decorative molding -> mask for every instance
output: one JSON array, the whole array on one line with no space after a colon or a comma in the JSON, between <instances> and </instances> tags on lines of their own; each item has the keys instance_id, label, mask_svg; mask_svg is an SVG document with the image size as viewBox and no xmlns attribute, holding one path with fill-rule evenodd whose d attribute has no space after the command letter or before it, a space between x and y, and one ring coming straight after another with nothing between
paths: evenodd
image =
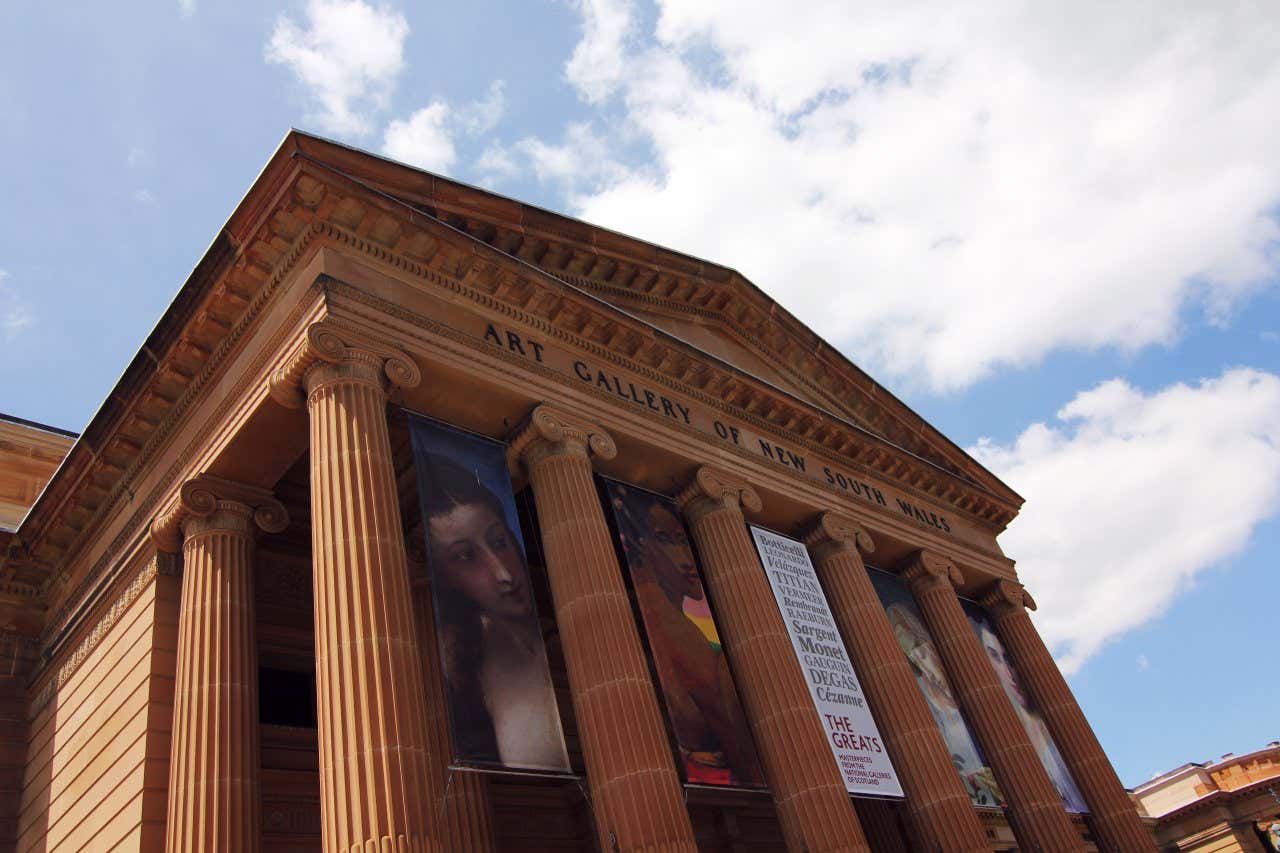
<instances>
[{"instance_id":1,"label":"decorative molding","mask_svg":"<svg viewBox=\"0 0 1280 853\"><path fill-rule=\"evenodd\" d=\"M176 558L173 554L158 553L142 565L139 571L59 667L54 675L37 694L32 703L29 715L34 718L52 699L55 694L73 676L111 630L157 576L176 576L179 572Z\"/></svg>"},{"instance_id":2,"label":"decorative molding","mask_svg":"<svg viewBox=\"0 0 1280 853\"><path fill-rule=\"evenodd\" d=\"M613 306L603 306L595 299L563 288L565 281L533 266L524 276L472 251L457 261L461 249L448 247L444 240L458 237L452 232L431 240L431 251L416 258L396 254L382 245L333 223L325 223L326 235L391 266L446 288L474 302L615 363L626 364L636 372L767 431L788 431L792 442L839 458L849 471L892 480L905 493L945 504L981 526L1003 528L1016 514L1017 507L991 495L974 482L956 480L933 463L909 453L870 430L833 420L736 369L722 366L695 353L693 358L679 351L685 344L637 321L617 315ZM481 242L486 250L501 252Z\"/></svg>"},{"instance_id":3,"label":"decorative molding","mask_svg":"<svg viewBox=\"0 0 1280 853\"><path fill-rule=\"evenodd\" d=\"M698 468L689 484L676 495L676 502L686 514L696 518L719 509L726 509L741 513L742 511L759 512L763 506L760 495L752 485L743 478L715 467L705 465Z\"/></svg>"},{"instance_id":4,"label":"decorative molding","mask_svg":"<svg viewBox=\"0 0 1280 853\"><path fill-rule=\"evenodd\" d=\"M509 464L517 469L539 455L567 452L609 460L617 455L617 447L611 436L596 424L543 403L534 409L524 423L515 430L508 449Z\"/></svg>"},{"instance_id":5,"label":"decorative molding","mask_svg":"<svg viewBox=\"0 0 1280 853\"><path fill-rule=\"evenodd\" d=\"M854 519L834 511L828 511L821 514L812 527L803 537L804 544L811 550L825 550L834 548L851 552L861 558L862 553L871 554L875 549L874 541L863 525Z\"/></svg>"},{"instance_id":6,"label":"decorative molding","mask_svg":"<svg viewBox=\"0 0 1280 853\"><path fill-rule=\"evenodd\" d=\"M1017 582L1004 579L999 579L989 585L978 602L996 617L1037 609L1036 603L1024 586Z\"/></svg>"},{"instance_id":7,"label":"decorative molding","mask_svg":"<svg viewBox=\"0 0 1280 853\"><path fill-rule=\"evenodd\" d=\"M206 307L196 313L189 327L164 356L150 353L157 365L149 387L137 395L120 415L113 437L105 446L119 450L115 455L101 454L94 473L87 477L89 483L75 495L70 495L50 521L31 537L33 557L49 573L43 594L51 598L65 573L54 572L55 564L80 551L122 499L135 502L135 486L146 468L182 422L190 408L221 371L227 359L258 320L296 262L320 231L311 227L300 229L285 251L274 249L251 263L242 253L220 284L212 289ZM60 524L69 532L53 552L39 547ZM277 234L269 232L260 234L259 241L280 242ZM127 528L119 538L127 539L133 531ZM66 487L75 493L79 483Z\"/></svg>"},{"instance_id":8,"label":"decorative molding","mask_svg":"<svg viewBox=\"0 0 1280 853\"><path fill-rule=\"evenodd\" d=\"M289 408L304 408L306 401L307 376L317 367L326 364L336 365L349 361L369 362L391 384L407 388L416 387L422 380L421 371L406 352L357 333L329 320L320 320L308 325L301 349L290 358L287 363L273 374L270 381L270 395L280 404Z\"/></svg>"},{"instance_id":9,"label":"decorative molding","mask_svg":"<svg viewBox=\"0 0 1280 853\"><path fill-rule=\"evenodd\" d=\"M877 436L829 419L722 365L692 358L677 339L646 327L563 285L568 272L554 271L562 248L542 236L501 235L486 243L470 228L462 235L429 211L411 211L403 202L340 189L332 175L322 181L304 166L240 227L222 266L214 266L185 325L163 352L145 351L154 366L114 410L103 438L74 456L44 498L24 537L29 546L20 580L40 586L43 600L63 595L61 606L45 625L44 640L67 633L67 616L92 606L88 598L137 531L153 519L156 503L168 492L192 455L221 424L221 413L241 401L248 384L312 306L300 300L287 322L228 390L219 412L198 426L192 440L148 495L137 494L136 485L240 346L299 262L317 240L345 245L419 278L429 280L494 311L513 317L617 363L631 363L638 372L765 430L793 431L797 444L838 458L851 471L892 479L906 493L941 502L980 525L999 529L1016 513L1016 503L971 482L957 480ZM639 289L676 309L739 323L745 312L717 282L691 280L677 267L654 272L646 262L609 260L597 269L590 252L576 260L569 251L563 260L590 272L580 278L600 293L600 274L607 273L610 286ZM111 515L126 506L133 511L121 530L72 591L64 592L70 557L81 552ZM773 330L743 326L738 338L773 343ZM836 400L851 398L856 388L847 379L827 390ZM547 266L512 267L512 258L526 264L544 260ZM821 347L803 360L825 354Z\"/></svg>"},{"instance_id":10,"label":"decorative molding","mask_svg":"<svg viewBox=\"0 0 1280 853\"><path fill-rule=\"evenodd\" d=\"M230 407L239 403L243 395L257 379L269 360L275 358L280 348L306 312L312 309L310 300L303 298L295 305L285 322L224 397L217 416L202 423L187 446L147 496L135 502L137 507L118 535L46 624L41 636L43 654L49 655L51 642L71 628L65 625L75 611L85 611L90 605L90 592L142 528L152 521L156 506L186 468L197 449L207 444L210 436L218 427L221 416ZM310 228L298 237L299 245L285 257L291 265L300 257L302 247L311 242L317 231ZM281 283L289 269L281 269L272 276L272 282ZM47 600L51 593L47 583L41 594Z\"/></svg>"},{"instance_id":11,"label":"decorative molding","mask_svg":"<svg viewBox=\"0 0 1280 853\"><path fill-rule=\"evenodd\" d=\"M964 584L963 574L951 559L943 555L922 549L915 552L907 559L901 572L904 579L912 589L926 589L948 584L956 588Z\"/></svg>"},{"instance_id":12,"label":"decorative molding","mask_svg":"<svg viewBox=\"0 0 1280 853\"><path fill-rule=\"evenodd\" d=\"M220 523L239 529L242 525L234 521L232 517L244 515L242 533L251 533L249 522L251 516L253 525L267 533L279 533L287 528L289 519L285 507L267 490L251 487L208 474L202 474L183 483L174 505L154 521L151 527L151 535L158 551L173 553L181 551L184 535L189 537L195 532L188 527L193 520L201 519L211 522L217 517L221 517Z\"/></svg>"},{"instance_id":13,"label":"decorative molding","mask_svg":"<svg viewBox=\"0 0 1280 853\"><path fill-rule=\"evenodd\" d=\"M732 269L700 263L691 266L685 258L625 237L608 235L613 246L604 247L582 242L582 235L553 232L549 223L511 225L474 210L441 211L437 219L477 241L584 290L613 299L662 309L670 314L708 321L775 367L791 381L834 408L919 457L927 459L976 486L971 469L979 467L956 447L950 452L938 449L920 434L935 429L904 405L887 406L879 385Z\"/></svg>"}]
</instances>

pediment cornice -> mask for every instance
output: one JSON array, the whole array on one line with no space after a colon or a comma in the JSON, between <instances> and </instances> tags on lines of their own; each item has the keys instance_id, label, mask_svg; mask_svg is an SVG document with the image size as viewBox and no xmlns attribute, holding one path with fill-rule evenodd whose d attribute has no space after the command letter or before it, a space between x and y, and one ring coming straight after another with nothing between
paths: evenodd
<instances>
[{"instance_id":1,"label":"pediment cornice","mask_svg":"<svg viewBox=\"0 0 1280 853\"><path fill-rule=\"evenodd\" d=\"M624 262L603 255L624 248L602 246L592 253L570 243L585 238L573 221L527 221L517 230L391 195L289 148L288 139L216 240L13 538L0 578L25 598L60 604L48 626L60 625L69 609L89 599L110 563L158 510L157 502L184 471L174 462L151 494L138 494L139 482L254 325L310 245L323 240L359 252L494 309L531 318L600 352L614 354L758 424L787 432L857 469L901 485L904 492L924 495L996 533L1017 513L1018 497L947 464L946 454L931 458L897 443L873 426L891 416L868 404L866 425L785 393L625 312L621 297L659 301L665 310L700 312L703 319L728 318L742 339L755 337L796 371L810 371L825 400L873 396L879 387L827 364L829 347L796 331L765 328L753 296L733 291L735 273L664 255ZM130 522L71 590L68 565L122 507ZM493 218L502 211L469 206Z\"/></svg>"},{"instance_id":2,"label":"pediment cornice","mask_svg":"<svg viewBox=\"0 0 1280 853\"><path fill-rule=\"evenodd\" d=\"M637 239L539 209L305 135L298 140L306 158L324 168L331 168L354 183L394 198L507 255L622 307L642 307L675 317L686 317L719 330L785 375L788 383L824 408L884 438L901 449L983 489L1007 503L1021 506L1020 496L737 271L671 251Z\"/></svg>"},{"instance_id":3,"label":"pediment cornice","mask_svg":"<svg viewBox=\"0 0 1280 853\"><path fill-rule=\"evenodd\" d=\"M316 204L317 222L327 211L342 212L322 219L330 235L381 260L498 307L533 319L547 330L569 334L597 352L610 353L740 414L746 420L790 434L848 463L850 467L899 484L907 492L928 496L996 533L1015 516L1021 499L995 493L967 476L895 444L885 436L786 393L625 312L596 293L519 256L494 243L503 243L500 229L463 228L411 203L362 190L359 182L318 167L300 178L308 197L321 195L312 183L325 188L325 198ZM707 291L684 288L696 300Z\"/></svg>"}]
</instances>

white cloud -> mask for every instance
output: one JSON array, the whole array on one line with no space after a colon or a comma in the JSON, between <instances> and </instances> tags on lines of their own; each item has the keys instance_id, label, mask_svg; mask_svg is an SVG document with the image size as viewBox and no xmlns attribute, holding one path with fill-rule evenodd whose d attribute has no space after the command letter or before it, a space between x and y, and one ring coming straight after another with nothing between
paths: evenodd
<instances>
[{"instance_id":1,"label":"white cloud","mask_svg":"<svg viewBox=\"0 0 1280 853\"><path fill-rule=\"evenodd\" d=\"M436 101L414 113L406 120L392 120L386 128L382 150L388 156L405 163L426 169L440 171L447 170L456 159L456 152L448 126L452 114L448 104L442 101Z\"/></svg>"},{"instance_id":2,"label":"white cloud","mask_svg":"<svg viewBox=\"0 0 1280 853\"><path fill-rule=\"evenodd\" d=\"M581 0L583 36L566 68L567 78L601 110L588 134L606 142L605 160L631 167L601 169L581 157L561 167L547 162L572 146L527 142L520 147L550 180L573 180L567 196L575 212L590 220L735 266L871 370L939 390L962 388L1002 366L1029 366L1056 349L1137 348L1176 340L1182 322L1196 311L1222 323L1249 293L1274 280L1280 260L1280 161L1272 151L1280 128L1280 20L1265 2L1076 4L1068 8L990 0L959 5L933 0L895 4L818 0L800 14L781 3L746 0L662 0L653 32L641 33L629 1Z\"/></svg>"},{"instance_id":3,"label":"white cloud","mask_svg":"<svg viewBox=\"0 0 1280 853\"><path fill-rule=\"evenodd\" d=\"M505 81L501 79L493 80L484 96L460 109L458 119L462 130L469 135L480 135L488 132L494 128L503 116L505 111Z\"/></svg>"},{"instance_id":4,"label":"white cloud","mask_svg":"<svg viewBox=\"0 0 1280 853\"><path fill-rule=\"evenodd\" d=\"M137 203L149 206L153 206L157 204L158 200L154 193L148 189L144 188L139 188L131 194L131 199Z\"/></svg>"},{"instance_id":5,"label":"white cloud","mask_svg":"<svg viewBox=\"0 0 1280 853\"><path fill-rule=\"evenodd\" d=\"M1280 375L1239 367L1193 385L1179 383L1149 394L1115 379L1081 393L1057 413L1058 423L1031 425L1009 446L983 440L969 452L1027 498L1026 507L1001 538L1002 547L1018 561L1018 573L1041 607L1034 620L1065 671L1074 672L1108 640L1159 615L1203 571L1242 551L1256 525L1275 515L1280 504Z\"/></svg>"},{"instance_id":6,"label":"white cloud","mask_svg":"<svg viewBox=\"0 0 1280 853\"><path fill-rule=\"evenodd\" d=\"M193 16L196 10L196 0L178 0L178 4L182 15L185 17L189 17Z\"/></svg>"},{"instance_id":7,"label":"white cloud","mask_svg":"<svg viewBox=\"0 0 1280 853\"><path fill-rule=\"evenodd\" d=\"M520 166L510 149L505 146L500 142L495 140L486 146L476 161L475 167L482 177L483 182L496 183L514 176L519 172Z\"/></svg>"},{"instance_id":8,"label":"white cloud","mask_svg":"<svg viewBox=\"0 0 1280 853\"><path fill-rule=\"evenodd\" d=\"M589 103L600 103L612 93L628 70L627 43L634 29L634 10L631 0L576 0L575 4L582 16L582 37L565 66L565 77Z\"/></svg>"},{"instance_id":9,"label":"white cloud","mask_svg":"<svg viewBox=\"0 0 1280 853\"><path fill-rule=\"evenodd\" d=\"M597 133L589 123L581 122L567 125L562 141L557 145L530 136L517 142L515 148L528 160L539 180L557 183L570 193L583 181L617 181L631 175L621 163L614 159L608 141Z\"/></svg>"},{"instance_id":10,"label":"white cloud","mask_svg":"<svg viewBox=\"0 0 1280 853\"><path fill-rule=\"evenodd\" d=\"M7 341L11 341L18 337L24 330L34 324L35 318L30 307L16 290L9 285L10 275L7 271L0 270L0 335Z\"/></svg>"},{"instance_id":11,"label":"white cloud","mask_svg":"<svg viewBox=\"0 0 1280 853\"><path fill-rule=\"evenodd\" d=\"M471 137L487 134L501 119L505 110L505 80L493 80L484 96L455 109L442 99L436 99L404 120L392 120L386 127L382 149L384 154L400 161L429 170L442 171L449 169L458 158L454 138L460 135ZM514 170L515 164L508 158L504 162L505 148L495 140L485 149L476 165L483 171L502 177L505 169Z\"/></svg>"},{"instance_id":12,"label":"white cloud","mask_svg":"<svg viewBox=\"0 0 1280 853\"><path fill-rule=\"evenodd\" d=\"M300 25L284 13L279 16L265 54L266 61L285 65L308 90L320 109L311 118L330 130L340 133L364 134L371 130L372 115L385 109L403 66L403 48L409 29L406 19L397 11L356 0L308 0L305 25Z\"/></svg>"},{"instance_id":13,"label":"white cloud","mask_svg":"<svg viewBox=\"0 0 1280 853\"><path fill-rule=\"evenodd\" d=\"M1145 654L1140 653L1135 659L1136 666L1139 671L1148 671L1150 668L1150 662L1148 658Z\"/></svg>"}]
</instances>

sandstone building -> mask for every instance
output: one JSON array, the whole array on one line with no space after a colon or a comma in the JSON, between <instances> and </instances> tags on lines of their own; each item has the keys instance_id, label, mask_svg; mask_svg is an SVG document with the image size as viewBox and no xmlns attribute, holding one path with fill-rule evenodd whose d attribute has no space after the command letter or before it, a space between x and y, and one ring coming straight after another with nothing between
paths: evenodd
<instances>
[{"instance_id":1,"label":"sandstone building","mask_svg":"<svg viewBox=\"0 0 1280 853\"><path fill-rule=\"evenodd\" d=\"M0 846L21 850L562 850L567 851L1154 850L1153 842L1026 613L1034 604L996 542L1022 498L735 271L293 131L274 155L75 444L31 425L0 423L0 508L30 509L0 518L3 733ZM499 460L500 471L462 465L439 447L468 447ZM464 594L481 611L464 625L447 603ZM39 495L6 469L46 476L66 454Z\"/></svg>"},{"instance_id":2,"label":"sandstone building","mask_svg":"<svg viewBox=\"0 0 1280 853\"><path fill-rule=\"evenodd\" d=\"M1151 820L1157 840L1162 849L1222 853L1261 853L1280 850L1280 742L1272 742L1263 748L1243 755L1226 754L1216 761L1186 764L1157 776L1132 790L1140 813Z\"/></svg>"}]
</instances>

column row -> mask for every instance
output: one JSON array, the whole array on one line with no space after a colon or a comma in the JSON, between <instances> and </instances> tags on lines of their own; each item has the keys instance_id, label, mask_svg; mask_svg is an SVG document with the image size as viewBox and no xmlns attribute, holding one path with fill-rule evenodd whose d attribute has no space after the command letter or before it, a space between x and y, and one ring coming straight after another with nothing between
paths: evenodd
<instances>
[{"instance_id":1,"label":"column row","mask_svg":"<svg viewBox=\"0 0 1280 853\"><path fill-rule=\"evenodd\" d=\"M308 347L272 381L275 399L306 407L309 415L322 827L325 850L484 850L493 845L482 785L460 788L442 820L432 805L441 802L448 738L441 721L438 665L423 672L429 625L416 625L386 417L388 385L417 383L417 368L398 354L313 327ZM643 647L593 477L592 458L610 459L617 451L607 433L575 416L541 405L510 442L512 457L529 475L602 851L695 851L696 845ZM172 549L181 531L185 560L169 817L169 849L256 849L261 842L257 797L256 677L251 588L250 517L266 530L283 526L278 506L259 493L191 499L184 490L183 509L157 524L157 541ZM752 542L744 513L762 508L751 484L706 466L677 497L698 550L788 849L813 852L869 850ZM861 562L874 543L853 520L828 513L804 537L904 789L913 834L925 850L987 851L987 839ZM959 605L959 571L945 558L922 552L903 570L969 719L1009 800L1010 823L1027 850L1082 850L1082 843ZM999 631L1022 670L1093 810L1093 823L1104 850L1154 849L1108 762L1027 616L1014 587L998 587L1003 598L989 602Z\"/></svg>"}]
</instances>

